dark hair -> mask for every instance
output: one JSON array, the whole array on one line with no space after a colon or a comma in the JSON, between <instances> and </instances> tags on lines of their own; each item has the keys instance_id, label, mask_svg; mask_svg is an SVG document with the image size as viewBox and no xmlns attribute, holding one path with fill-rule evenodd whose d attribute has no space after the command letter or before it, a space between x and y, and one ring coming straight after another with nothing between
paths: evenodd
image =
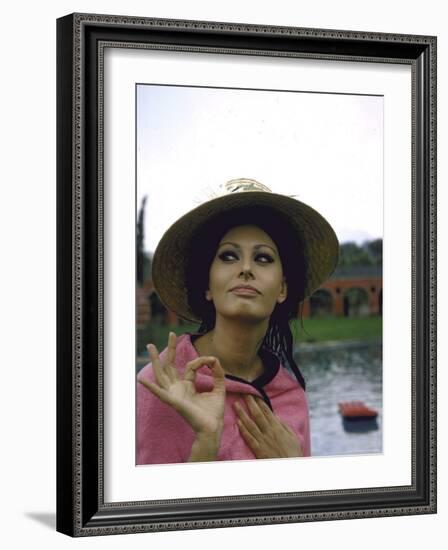
<instances>
[{"instance_id":1,"label":"dark hair","mask_svg":"<svg viewBox=\"0 0 448 550\"><path fill-rule=\"evenodd\" d=\"M296 317L305 286L306 266L301 252L302 248L286 219L282 217L281 213L265 207L245 207L222 213L206 223L197 233L195 238L191 240L191 247L187 256L189 258L187 266L186 281L189 305L197 317L201 319L199 333L203 334L213 329L215 325L216 315L213 303L206 300L205 293L209 286L209 271L221 238L233 227L241 225L254 225L260 228L270 236L278 248L288 289L286 301L277 305L271 315L268 328L262 344L263 348L278 356L282 363L292 371L301 386L305 389L305 381L293 358L293 337L289 323L292 318Z\"/></svg>"}]
</instances>

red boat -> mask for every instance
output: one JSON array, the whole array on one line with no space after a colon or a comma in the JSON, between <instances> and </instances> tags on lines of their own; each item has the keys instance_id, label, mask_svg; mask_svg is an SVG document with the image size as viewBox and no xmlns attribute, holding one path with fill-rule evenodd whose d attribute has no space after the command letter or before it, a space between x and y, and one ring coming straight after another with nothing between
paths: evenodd
<instances>
[{"instance_id":1,"label":"red boat","mask_svg":"<svg viewBox=\"0 0 448 550\"><path fill-rule=\"evenodd\" d=\"M345 420L367 420L376 418L378 415L377 411L366 406L363 402L359 401L353 401L349 402L342 402L338 404L340 413Z\"/></svg>"}]
</instances>

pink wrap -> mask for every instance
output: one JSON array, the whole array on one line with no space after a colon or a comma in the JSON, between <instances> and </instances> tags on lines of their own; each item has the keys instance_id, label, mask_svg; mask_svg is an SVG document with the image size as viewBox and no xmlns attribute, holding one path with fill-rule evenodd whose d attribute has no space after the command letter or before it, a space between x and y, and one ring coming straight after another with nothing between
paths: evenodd
<instances>
[{"instance_id":1,"label":"pink wrap","mask_svg":"<svg viewBox=\"0 0 448 550\"><path fill-rule=\"evenodd\" d=\"M186 421L173 409L162 402L143 386L137 382L137 465L148 464L180 463L188 461L195 435ZM261 387L270 401L274 414L289 425L296 433L301 443L305 456L310 456L310 439L308 406L306 394L295 378L280 366L272 371L271 375L262 377L268 382ZM252 384L226 377L226 394L224 418L224 427L217 460L230 460L255 459L254 455L243 439L239 432L233 405L236 400L247 410L243 397L245 393L263 397L262 393ZM199 356L191 341L190 335L186 334L179 337L177 341L176 366L182 376L187 362ZM213 379L208 367L202 367L197 371L196 382L197 391L210 391L213 386ZM139 372L138 377L154 381L153 367L149 363ZM166 354L163 350L161 357Z\"/></svg>"}]
</instances>

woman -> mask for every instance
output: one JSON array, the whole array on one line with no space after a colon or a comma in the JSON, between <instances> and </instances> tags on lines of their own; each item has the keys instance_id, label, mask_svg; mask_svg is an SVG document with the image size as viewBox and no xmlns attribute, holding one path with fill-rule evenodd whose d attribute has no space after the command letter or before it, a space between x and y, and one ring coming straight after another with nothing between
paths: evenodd
<instances>
[{"instance_id":1,"label":"woman","mask_svg":"<svg viewBox=\"0 0 448 550\"><path fill-rule=\"evenodd\" d=\"M137 464L310 456L310 442L308 408L304 381L293 358L293 341L288 321L297 314L298 304L324 281L337 265L338 243L333 230L322 216L306 205L292 198L275 194L254 180L233 180L227 184L227 194L207 202L182 217L164 235L155 253L153 263L153 282L163 303L181 317L202 323L197 334L178 337L170 333L167 348L160 355L154 345L148 345L151 363L138 374L137 405Z\"/></svg>"}]
</instances>

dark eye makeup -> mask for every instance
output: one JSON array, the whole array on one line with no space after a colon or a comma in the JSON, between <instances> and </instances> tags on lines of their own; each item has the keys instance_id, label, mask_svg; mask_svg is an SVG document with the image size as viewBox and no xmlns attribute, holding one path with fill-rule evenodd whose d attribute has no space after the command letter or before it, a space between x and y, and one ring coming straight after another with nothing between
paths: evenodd
<instances>
[{"instance_id":1,"label":"dark eye makeup","mask_svg":"<svg viewBox=\"0 0 448 550\"><path fill-rule=\"evenodd\" d=\"M219 253L218 258L222 260L223 261L228 261L237 260L238 258L236 252L230 250L226 250Z\"/></svg>"},{"instance_id":2,"label":"dark eye makeup","mask_svg":"<svg viewBox=\"0 0 448 550\"><path fill-rule=\"evenodd\" d=\"M258 261L262 263L272 263L274 260L272 256L270 254L266 253L257 253L256 258L255 256L256 261Z\"/></svg>"},{"instance_id":3,"label":"dark eye makeup","mask_svg":"<svg viewBox=\"0 0 448 550\"><path fill-rule=\"evenodd\" d=\"M223 261L226 262L238 260L238 254L233 250L224 250L218 254L218 258ZM270 254L266 253L257 252L255 256L255 261L264 264L270 263L274 262L274 258Z\"/></svg>"}]
</instances>

